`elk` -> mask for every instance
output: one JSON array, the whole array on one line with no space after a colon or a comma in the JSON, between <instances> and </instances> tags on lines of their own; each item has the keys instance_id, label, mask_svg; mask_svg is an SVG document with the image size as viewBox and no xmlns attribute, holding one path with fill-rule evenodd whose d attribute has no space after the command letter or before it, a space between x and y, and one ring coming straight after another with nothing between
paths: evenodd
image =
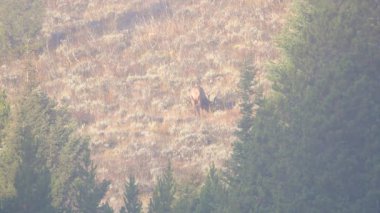
<instances>
[{"instance_id":1,"label":"elk","mask_svg":"<svg viewBox=\"0 0 380 213\"><path fill-rule=\"evenodd\" d=\"M190 97L192 105L194 108L195 113L198 117L199 116L201 115L201 110L206 110L204 111L209 112L210 110L210 101L206 95L202 87L198 85L197 85L191 89L190 92Z\"/></svg>"}]
</instances>

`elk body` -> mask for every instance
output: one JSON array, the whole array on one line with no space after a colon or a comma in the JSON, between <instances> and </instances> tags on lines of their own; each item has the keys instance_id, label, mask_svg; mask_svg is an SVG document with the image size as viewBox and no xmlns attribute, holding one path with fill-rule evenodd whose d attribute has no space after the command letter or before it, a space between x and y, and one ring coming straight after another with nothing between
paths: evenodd
<instances>
[{"instance_id":1,"label":"elk body","mask_svg":"<svg viewBox=\"0 0 380 213\"><path fill-rule=\"evenodd\" d=\"M210 101L207 97L202 87L198 86L194 86L190 91L190 97L192 105L194 108L195 113L198 117L199 116L201 115L201 110L208 112L210 111Z\"/></svg>"}]
</instances>

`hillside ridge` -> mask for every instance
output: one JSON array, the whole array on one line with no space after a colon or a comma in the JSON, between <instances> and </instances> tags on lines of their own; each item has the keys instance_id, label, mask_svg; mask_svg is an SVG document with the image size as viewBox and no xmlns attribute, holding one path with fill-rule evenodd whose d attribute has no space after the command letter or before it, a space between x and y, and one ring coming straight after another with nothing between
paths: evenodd
<instances>
[{"instance_id":1,"label":"hillside ridge","mask_svg":"<svg viewBox=\"0 0 380 213\"><path fill-rule=\"evenodd\" d=\"M150 195L156 176L160 174L168 159L172 161L177 180L182 183L200 184L207 168L213 161L219 167L223 166L225 160L229 157L234 139L235 124L239 117L239 98L237 88L240 66L245 59L252 59L259 71L258 76L264 87L269 85L265 77L265 63L278 59L278 52L275 47L274 38L280 31L285 22L286 9L291 0L243 0L233 1L223 0L217 1L203 0L181 1L171 0L123 1L87 0L49 1L42 32L46 39L45 47L43 53L35 58L21 59L0 66L1 86L11 94L17 93L17 88L25 79L24 70L31 62L37 73L41 89L60 104L66 106L81 125L80 132L93 138L91 146L93 159L97 166L99 180L108 179L112 182L106 200L116 209L122 205L123 184L130 173L136 174L145 203ZM212 99L217 98L216 110L199 118L195 117L188 100L188 92L194 82L200 82L206 92Z\"/></svg>"}]
</instances>

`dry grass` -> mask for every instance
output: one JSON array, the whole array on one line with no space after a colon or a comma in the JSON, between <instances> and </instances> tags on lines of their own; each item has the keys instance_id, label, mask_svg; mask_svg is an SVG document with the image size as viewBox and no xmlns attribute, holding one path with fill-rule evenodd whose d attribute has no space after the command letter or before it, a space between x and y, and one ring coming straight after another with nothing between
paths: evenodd
<instances>
[{"instance_id":1,"label":"dry grass","mask_svg":"<svg viewBox=\"0 0 380 213\"><path fill-rule=\"evenodd\" d=\"M51 48L32 62L38 71L42 88L61 104L66 104L83 125L80 131L92 137L93 159L98 166L98 179L111 179L112 186L106 198L114 208L119 208L122 201L121 196L125 179L130 172L135 173L142 188L144 201L152 190L155 176L159 174L166 163L168 158L172 159L177 178L181 182L192 182L196 185L200 183L209 164L214 161L218 166L223 166L231 151L231 144L234 140L233 133L239 117L237 87L240 65L245 58L252 58L259 69L262 84L268 85L265 75L264 64L279 57L274 45L273 38L280 29L284 22L285 9L290 0L239 0L235 1L223 0L214 1L204 0L181 1L171 0L126 1L118 0L83 0L55 1L48 2L49 9L43 31L49 40L55 32L64 34L64 38L59 41L56 48ZM220 104L215 112L196 118L187 100L189 88L194 81L200 81L211 98L217 97ZM25 63L21 60L10 63L0 68L1 85L12 94L17 93L17 88L25 79L22 71Z\"/></svg>"}]
</instances>

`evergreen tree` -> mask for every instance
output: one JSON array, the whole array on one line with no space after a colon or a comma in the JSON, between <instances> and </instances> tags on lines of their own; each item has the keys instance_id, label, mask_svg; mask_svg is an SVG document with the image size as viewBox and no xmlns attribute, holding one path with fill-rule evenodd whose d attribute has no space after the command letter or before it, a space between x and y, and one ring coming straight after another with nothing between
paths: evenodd
<instances>
[{"instance_id":1,"label":"evergreen tree","mask_svg":"<svg viewBox=\"0 0 380 213\"><path fill-rule=\"evenodd\" d=\"M7 98L5 92L1 92L0 95L0 132L4 129L9 118L10 111L10 107L6 100ZM0 133L0 140L1 138L2 138ZM0 147L1 145L1 140L0 141Z\"/></svg>"},{"instance_id":2,"label":"evergreen tree","mask_svg":"<svg viewBox=\"0 0 380 213\"><path fill-rule=\"evenodd\" d=\"M254 92L253 91L254 82L255 68L246 61L241 69L240 74L240 80L239 84L240 96L241 103L240 104L240 111L242 116L238 124L238 131L236 131L236 135L240 141L246 141L250 139L249 130L251 129L253 122L253 110L254 104L252 100Z\"/></svg>"},{"instance_id":3,"label":"evergreen tree","mask_svg":"<svg viewBox=\"0 0 380 213\"><path fill-rule=\"evenodd\" d=\"M12 167L10 165L5 163L1 163L5 159L4 155L0 155L0 212L3 209L4 201L5 200L15 194L14 187L13 189L12 182L13 182L10 176L8 174L13 172L8 168ZM8 103L7 102L5 92L0 93L0 154L4 148L5 148L3 143L4 139L4 129L8 124L10 111L10 107Z\"/></svg>"},{"instance_id":4,"label":"evergreen tree","mask_svg":"<svg viewBox=\"0 0 380 213\"><path fill-rule=\"evenodd\" d=\"M133 175L129 175L129 180L125 186L124 199L124 206L120 211L120 213L139 213L141 212L142 204L138 197L139 195L138 186L136 182L135 178Z\"/></svg>"},{"instance_id":5,"label":"evergreen tree","mask_svg":"<svg viewBox=\"0 0 380 213\"><path fill-rule=\"evenodd\" d=\"M234 150L229 165L229 170L227 174L229 183L228 204L224 211L229 212L256 212L262 204L262 200L267 200L268 195L262 188L256 189L252 187L259 183L268 178L262 175L267 174L267 170L270 166L271 161L266 161L263 159L271 159L271 154L261 152L265 149L271 149L270 144L266 140L268 135L275 131L275 126L271 130L263 128L263 123L272 123L275 119L268 107L264 105L262 90L257 79L254 79L256 70L253 66L246 63L241 70L240 85L239 83L241 99L240 109L242 116L238 124L238 129L236 133L237 140L234 144ZM253 117L255 113L255 119Z\"/></svg>"},{"instance_id":6,"label":"evergreen tree","mask_svg":"<svg viewBox=\"0 0 380 213\"><path fill-rule=\"evenodd\" d=\"M172 208L174 199L174 197L176 190L175 181L173 176L173 172L171 166L171 162L168 162L168 165L164 173L161 177L159 177L151 199L149 205L149 211L147 212L154 213L168 213L172 212Z\"/></svg>"},{"instance_id":7,"label":"evergreen tree","mask_svg":"<svg viewBox=\"0 0 380 213\"><path fill-rule=\"evenodd\" d=\"M52 211L50 204L49 190L50 176L50 172L44 163L45 159L44 150L46 147L44 143L44 133L48 127L48 116L45 112L49 104L46 99L35 99L31 97L25 97L18 106L6 130L7 134L4 140L4 148L2 151L2 167L8 169L8 175L12 189L16 197L9 199L5 206L5 212L47 212Z\"/></svg>"},{"instance_id":8,"label":"evergreen tree","mask_svg":"<svg viewBox=\"0 0 380 213\"><path fill-rule=\"evenodd\" d=\"M21 98L12 114L9 124L6 128L6 134L0 152L0 169L6 172L6 182L0 182L0 188L5 188L9 195L1 200L3 212L96 212L100 202L108 186L107 181L100 184L95 182L95 169L92 165L88 145L88 140L80 137L74 133L75 126L65 111L58 109L54 103L43 94L36 90L32 90Z\"/></svg>"},{"instance_id":9,"label":"evergreen tree","mask_svg":"<svg viewBox=\"0 0 380 213\"><path fill-rule=\"evenodd\" d=\"M196 191L195 186L188 185L181 187L184 189L178 189L177 192L180 195L174 206L173 211L173 212L178 213L194 213L196 210L197 205L199 204L199 200L198 196L195 191Z\"/></svg>"},{"instance_id":10,"label":"evergreen tree","mask_svg":"<svg viewBox=\"0 0 380 213\"><path fill-rule=\"evenodd\" d=\"M240 78L239 87L240 99L241 101L240 106L241 118L238 124L238 129L235 133L237 140L234 144L234 154L230 162L231 166L230 168L234 170L239 170L242 162L244 159L240 158L244 155L241 153L245 151L243 143L250 141L250 131L252 127L253 123L253 111L254 103L252 100L253 93L254 75L254 68L246 62L245 62L240 72ZM230 175L230 181L233 181L233 177L234 176ZM236 173L236 171L231 171L232 175Z\"/></svg>"},{"instance_id":11,"label":"evergreen tree","mask_svg":"<svg viewBox=\"0 0 380 213\"><path fill-rule=\"evenodd\" d=\"M380 149L379 133L371 130L379 128L379 109L380 101L376 91L380 88L378 83L379 77L379 60L380 56L378 35L379 23L374 22L380 10L376 5L376 1L368 0L362 1L350 0L345 2L325 1L306 1L299 4L296 18L291 24L292 32L284 36L283 43L287 64L280 65L274 70L279 78L276 84L277 92L284 97L280 100L281 107L279 113L282 122L287 125L286 131L281 140L287 144L280 144L284 155L293 156L279 164L288 174L287 178L281 178L281 200L278 204L282 209L286 208L289 212L300 211L319 212L378 212L377 203L380 198L375 186L367 183L374 183L376 170L373 165L380 163L373 151Z\"/></svg>"},{"instance_id":12,"label":"evergreen tree","mask_svg":"<svg viewBox=\"0 0 380 213\"><path fill-rule=\"evenodd\" d=\"M111 213L115 212L113 210L109 205L110 204L106 204L102 205L102 206L98 208L96 212L99 213Z\"/></svg>"},{"instance_id":13,"label":"evergreen tree","mask_svg":"<svg viewBox=\"0 0 380 213\"><path fill-rule=\"evenodd\" d=\"M379 26L378 15L380 11L376 0L318 1L306 0L296 3L296 15L281 40L284 56L283 62L273 67L273 90L269 99L263 101L256 113L248 138L240 143L241 149L235 148L230 169L235 172L229 190L229 212L378 212L380 200L379 185L380 181L377 167L380 163L380 159L377 154L380 150L379 132L380 126L380 86L379 82L380 56Z\"/></svg>"},{"instance_id":14,"label":"evergreen tree","mask_svg":"<svg viewBox=\"0 0 380 213\"><path fill-rule=\"evenodd\" d=\"M226 193L218 175L215 167L213 163L211 166L205 183L201 190L199 198L199 203L197 207L195 212L200 213L213 213L222 212L225 205L226 197Z\"/></svg>"},{"instance_id":15,"label":"evergreen tree","mask_svg":"<svg viewBox=\"0 0 380 213\"><path fill-rule=\"evenodd\" d=\"M42 46L42 37L40 33L42 26L45 10L44 1L40 0L20 0L16 1L10 0L0 0L0 57L20 56L25 53L30 53L39 50Z\"/></svg>"}]
</instances>

